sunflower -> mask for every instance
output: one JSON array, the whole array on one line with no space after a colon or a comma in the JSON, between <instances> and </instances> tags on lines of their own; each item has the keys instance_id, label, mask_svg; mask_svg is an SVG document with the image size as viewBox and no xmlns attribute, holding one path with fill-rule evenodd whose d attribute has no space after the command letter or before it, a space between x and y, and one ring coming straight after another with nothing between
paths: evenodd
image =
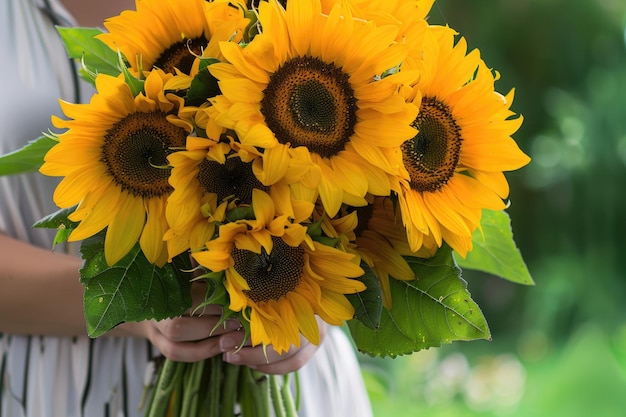
<instances>
[{"instance_id":1,"label":"sunflower","mask_svg":"<svg viewBox=\"0 0 626 417\"><path fill-rule=\"evenodd\" d=\"M389 197L374 197L368 206L350 207L345 207L346 215L332 219L324 219L325 231L328 236L339 237L343 235L352 243L350 250L358 254L375 273L381 285L384 306L390 310L392 303L389 278L407 281L415 279L414 273L403 256L415 256L425 258L433 256L437 248L433 241L426 241L418 252L413 252L408 244L406 231L400 221L400 214L396 204Z\"/></svg>"},{"instance_id":2,"label":"sunflower","mask_svg":"<svg viewBox=\"0 0 626 417\"><path fill-rule=\"evenodd\" d=\"M101 74L96 79L97 92L88 104L61 103L62 110L70 120L53 117L54 127L69 129L59 136L59 142L46 155L40 171L46 175L64 177L54 192L54 201L61 208L77 207L69 219L81 223L70 234L69 241L83 240L107 228L105 240L105 257L108 264L113 265L128 253L138 240L148 261L161 265L168 259L162 237L167 229L165 207L171 188L168 182L167 156L173 148L184 147L187 136L192 128L190 123L178 117L178 112L183 111L182 99L171 94L164 94L163 85L171 75L156 69L147 76L143 92L134 97L124 79Z\"/></svg>"},{"instance_id":3,"label":"sunflower","mask_svg":"<svg viewBox=\"0 0 626 417\"><path fill-rule=\"evenodd\" d=\"M193 257L201 265L212 271L225 271L225 285L230 297L230 309L240 313L250 323L251 341L254 346L259 344L270 345L279 353L285 352L292 346L300 346L300 333L315 345L320 343L319 331L315 318L316 314L330 324L339 325L353 317L355 311L345 295L365 290L364 284L355 279L363 274L362 269L352 260L355 256L313 241L308 235L304 225L290 221L287 215L278 215L271 197L257 188L253 193L253 207L255 220L240 220L222 225L219 230L219 237L206 243L207 250L193 253Z\"/></svg>"},{"instance_id":4,"label":"sunflower","mask_svg":"<svg viewBox=\"0 0 626 417\"><path fill-rule=\"evenodd\" d=\"M408 100L419 105L419 113L413 124L420 132L402 145L403 161L410 179L396 178L392 187L398 194L402 216L412 250L418 250L427 235L440 247L443 240L464 257L472 247L471 234L479 225L483 209L502 210L509 190L503 171L515 170L527 164L529 159L510 136L520 127L522 117L513 118L510 110L513 92L504 97L494 90L495 76L480 58L478 49L467 54L466 41L462 38L455 44L455 34L450 28L432 27L438 43L437 54L423 60L434 67L428 72L432 77L424 77L410 91Z\"/></svg>"},{"instance_id":5,"label":"sunflower","mask_svg":"<svg viewBox=\"0 0 626 417\"><path fill-rule=\"evenodd\" d=\"M252 190L256 188L267 190L252 173L251 163L244 162L235 154L230 153L229 143L215 143L208 139L191 137L188 141L187 150L171 154L168 159L173 169L169 180L174 190L168 200L166 215L170 228L164 237L168 242L168 250L170 258L188 249L199 250L214 234L216 224L224 221L227 209L240 205L250 205L252 201Z\"/></svg>"},{"instance_id":6,"label":"sunflower","mask_svg":"<svg viewBox=\"0 0 626 417\"><path fill-rule=\"evenodd\" d=\"M354 17L374 22L378 25L392 25L398 27L398 32L394 41L405 45L409 51L401 66L403 70L414 69L421 73L429 68L423 64L423 49L433 48L433 41L428 31L427 17L435 1L433 0L322 0L322 13L327 13L338 3L350 10Z\"/></svg>"},{"instance_id":7,"label":"sunflower","mask_svg":"<svg viewBox=\"0 0 626 417\"><path fill-rule=\"evenodd\" d=\"M249 20L243 17L244 3L219 0L208 2L204 0L136 0L136 10L125 10L119 15L108 19L103 23L108 32L97 37L113 50L120 50L128 60L131 68L137 71L158 68L173 74L176 69L186 74L190 73L196 56L204 55L208 57L221 58L218 42L228 40L239 41Z\"/></svg>"},{"instance_id":8,"label":"sunflower","mask_svg":"<svg viewBox=\"0 0 626 417\"><path fill-rule=\"evenodd\" d=\"M416 133L409 123L416 117L417 108L400 97L398 85L414 81L415 73L403 72L380 78L383 73L399 65L407 54L405 46L394 42L398 29L390 25L378 27L374 23L353 18L348 9L338 5L333 6L328 15L323 14L319 0L288 3L287 10L273 0L259 5L259 20L262 30L245 48L232 42L219 44L227 62L210 65L209 70L219 81L222 95L211 99L212 107L208 109L214 119L226 129L234 129L239 139L241 153L254 160L253 167L256 174L264 184L271 185L281 181L297 182L305 176L300 172L289 171L290 159L309 161L313 168L301 163L303 169L313 170L319 178L316 188L327 212L332 216L337 213L342 203L354 197L362 199L368 191L384 189L383 195L389 193L384 173L398 174L403 164L397 148ZM307 157L293 151L300 148L306 149ZM358 164L352 154L359 154Z\"/></svg>"}]
</instances>

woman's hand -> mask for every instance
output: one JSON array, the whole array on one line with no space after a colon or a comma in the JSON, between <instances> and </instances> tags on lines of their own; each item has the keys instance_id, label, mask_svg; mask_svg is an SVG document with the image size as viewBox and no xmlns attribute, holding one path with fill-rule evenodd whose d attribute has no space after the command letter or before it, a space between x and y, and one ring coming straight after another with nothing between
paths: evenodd
<instances>
[{"instance_id":1,"label":"woman's hand","mask_svg":"<svg viewBox=\"0 0 626 417\"><path fill-rule=\"evenodd\" d=\"M224 361L233 364L247 365L252 368L268 374L284 374L295 371L301 368L313 357L319 346L313 344L301 336L300 345L299 349L293 346L286 352L280 355L270 345L264 350L261 346L251 347L249 340L242 349L237 349L243 341L244 335L242 331L226 333L219 337L220 341L220 347L223 352ZM323 341L326 333L326 325L321 319L317 318L318 325L320 329L320 345Z\"/></svg>"},{"instance_id":2,"label":"woman's hand","mask_svg":"<svg viewBox=\"0 0 626 417\"><path fill-rule=\"evenodd\" d=\"M159 321L152 320L146 323L146 336L165 357L180 362L194 362L209 358L222 353L220 346L220 336L237 332L241 325L237 320L228 320L221 325L217 325L222 315L222 310L220 306L208 306L206 310L201 316L195 315L185 316Z\"/></svg>"},{"instance_id":3,"label":"woman's hand","mask_svg":"<svg viewBox=\"0 0 626 417\"><path fill-rule=\"evenodd\" d=\"M124 323L114 330L118 335L132 335L148 338L160 352L169 359L181 362L196 362L222 353L225 361L234 364L245 365L268 374L283 374L298 370L307 363L319 348L301 336L300 348L293 347L280 356L270 345L264 350L262 346L251 347L249 339L241 349L245 334L239 321L231 319L218 326L222 313L222 306L210 305L198 309L192 308L184 316L159 321L151 320L138 323ZM193 306L200 305L204 297L204 287L202 283L195 283L192 290ZM325 323L318 318L318 324L320 328L320 344L325 336Z\"/></svg>"},{"instance_id":4,"label":"woman's hand","mask_svg":"<svg viewBox=\"0 0 626 417\"><path fill-rule=\"evenodd\" d=\"M194 362L203 360L222 353L219 342L219 336L232 332L236 332L242 325L236 320L228 320L222 324L218 325L222 316L223 310L221 306L215 305L210 305L198 308L204 300L207 285L202 282L194 282L191 289L192 307L182 316L159 321L151 320L138 323L124 323L114 330L120 335L132 335L147 338L166 357L177 362Z\"/></svg>"},{"instance_id":5,"label":"woman's hand","mask_svg":"<svg viewBox=\"0 0 626 417\"><path fill-rule=\"evenodd\" d=\"M200 316L186 316L165 320L159 322L153 321L148 322L148 337L164 356L176 361L185 362L193 362L212 357L218 354L223 354L224 361L229 363L248 366L268 374L284 374L298 370L310 360L319 347L311 343L302 336L299 349L293 346L286 352L280 355L269 346L264 350L262 346L251 347L249 339L241 349L245 335L241 328L241 324L236 320L228 320L211 332L221 317L221 306L210 306L211 314ZM325 324L319 320L321 341L325 334Z\"/></svg>"}]
</instances>

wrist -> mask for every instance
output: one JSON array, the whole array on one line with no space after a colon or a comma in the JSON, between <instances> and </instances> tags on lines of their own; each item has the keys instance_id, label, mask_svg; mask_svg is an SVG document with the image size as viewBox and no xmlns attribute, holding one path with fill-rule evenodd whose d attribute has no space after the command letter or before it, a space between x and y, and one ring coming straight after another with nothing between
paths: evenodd
<instances>
[{"instance_id":1,"label":"wrist","mask_svg":"<svg viewBox=\"0 0 626 417\"><path fill-rule=\"evenodd\" d=\"M105 336L116 337L133 337L138 338L149 339L150 334L151 322L146 320L147 321L135 322L128 322L122 323L117 326L109 332L105 334Z\"/></svg>"}]
</instances>

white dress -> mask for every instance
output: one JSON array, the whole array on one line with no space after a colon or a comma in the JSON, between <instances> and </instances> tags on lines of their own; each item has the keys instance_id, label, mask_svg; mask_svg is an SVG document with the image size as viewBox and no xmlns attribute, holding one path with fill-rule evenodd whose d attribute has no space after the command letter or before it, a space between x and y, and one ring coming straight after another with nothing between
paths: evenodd
<instances>
[{"instance_id":1,"label":"white dress","mask_svg":"<svg viewBox=\"0 0 626 417\"><path fill-rule=\"evenodd\" d=\"M105 337L97 339L0 334L0 417L122 417L141 416L138 406L141 396L146 365L156 351L146 340ZM0 79L2 83L2 110L0 114L0 155L17 149L50 128L50 114L61 114L57 102L58 97L75 102L79 97L84 101L92 92L84 83L77 86L73 71L54 28L54 24L68 25L73 21L57 0L2 0L0 12ZM356 358L351 345L340 329L331 328L324 342L313 359L300 371L301 405L300 417L368 417L372 414ZM56 210L52 202L52 194L57 180L36 173L0 178L0 231L19 239L47 248L51 247L51 231L30 228L36 220Z\"/></svg>"}]
</instances>

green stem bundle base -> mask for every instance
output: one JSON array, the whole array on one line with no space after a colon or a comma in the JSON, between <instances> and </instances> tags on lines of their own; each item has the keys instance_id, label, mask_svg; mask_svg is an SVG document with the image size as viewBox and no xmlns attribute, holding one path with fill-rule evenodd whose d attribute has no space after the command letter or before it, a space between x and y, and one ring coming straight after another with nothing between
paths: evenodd
<instances>
[{"instance_id":1,"label":"green stem bundle base","mask_svg":"<svg viewBox=\"0 0 626 417\"><path fill-rule=\"evenodd\" d=\"M160 369L145 416L151 417L297 417L296 407L293 399L288 376L267 375L244 366L225 363L219 355L201 362L191 363L183 363L165 359Z\"/></svg>"}]
</instances>

